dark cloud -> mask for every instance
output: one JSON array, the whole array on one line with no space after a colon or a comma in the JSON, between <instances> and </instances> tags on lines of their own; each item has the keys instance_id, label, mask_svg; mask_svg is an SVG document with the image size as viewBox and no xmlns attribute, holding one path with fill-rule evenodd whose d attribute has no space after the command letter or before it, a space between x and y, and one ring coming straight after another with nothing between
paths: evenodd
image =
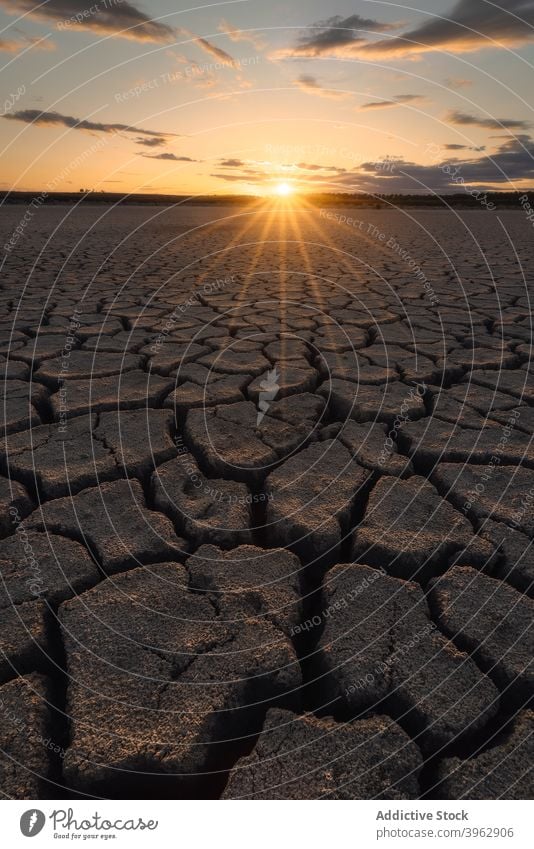
<instances>
[{"instance_id":1,"label":"dark cloud","mask_svg":"<svg viewBox=\"0 0 534 849\"><path fill-rule=\"evenodd\" d=\"M453 153L460 150L473 152L470 158L461 160L456 157L444 157L441 162L426 164L390 157L384 161L368 161L351 170L314 163L302 162L285 166L300 170L291 172L291 180L304 187L313 185L326 190L369 192L375 194L418 193L434 192L443 194L468 193L469 189L484 190L496 186L502 189L513 189L513 185L523 181L534 181L534 140L529 134L521 134L516 138L505 137L491 155L480 155L481 148L452 144L442 146ZM230 182L270 183L274 177L269 170L254 170L241 164L234 173L212 173L212 177ZM235 162L241 160L225 160Z\"/></svg>"},{"instance_id":2,"label":"dark cloud","mask_svg":"<svg viewBox=\"0 0 534 849\"><path fill-rule=\"evenodd\" d=\"M173 153L162 153L153 155L141 153L139 155L149 159L170 161L181 162L196 162L200 161L189 157L185 156L179 156Z\"/></svg>"},{"instance_id":3,"label":"dark cloud","mask_svg":"<svg viewBox=\"0 0 534 849\"><path fill-rule=\"evenodd\" d=\"M137 144L148 147L156 147L165 145L167 140L165 137L143 138L138 137L134 140Z\"/></svg>"},{"instance_id":4,"label":"dark cloud","mask_svg":"<svg viewBox=\"0 0 534 849\"><path fill-rule=\"evenodd\" d=\"M224 167L235 168L243 167L246 164L242 160L238 159L223 159L219 161L219 165Z\"/></svg>"},{"instance_id":5,"label":"dark cloud","mask_svg":"<svg viewBox=\"0 0 534 849\"><path fill-rule=\"evenodd\" d=\"M425 100L424 96L415 94L404 94L402 95L398 95L389 100L372 101L364 104L360 107L362 110L381 109L399 106L405 104L419 101L420 102Z\"/></svg>"},{"instance_id":6,"label":"dark cloud","mask_svg":"<svg viewBox=\"0 0 534 849\"><path fill-rule=\"evenodd\" d=\"M388 24L369 19L365 19L356 14L346 18L338 15L312 25L297 41L293 47L277 52L277 57L294 56L316 57L327 54L340 56L353 55L358 48L365 44L365 35L369 32L379 32L397 28L392 24Z\"/></svg>"},{"instance_id":7,"label":"dark cloud","mask_svg":"<svg viewBox=\"0 0 534 849\"><path fill-rule=\"evenodd\" d=\"M449 123L460 126L475 126L483 129L494 130L510 129L511 130L526 130L531 126L530 122L522 120L499 118L501 119L489 118L490 119L482 118L458 111L450 111L446 118Z\"/></svg>"},{"instance_id":8,"label":"dark cloud","mask_svg":"<svg viewBox=\"0 0 534 849\"><path fill-rule=\"evenodd\" d=\"M475 147L470 146L461 144L457 144L451 143L453 144L446 144L443 146L445 150L453 151L466 150L480 152L485 150L486 148L485 146L481 146Z\"/></svg>"},{"instance_id":9,"label":"dark cloud","mask_svg":"<svg viewBox=\"0 0 534 849\"><path fill-rule=\"evenodd\" d=\"M534 139L527 135L523 135L518 138L505 141L493 154L469 160L447 159L438 164L426 165L400 160L396 161L393 168L382 170L379 163L373 162L365 163L359 168L360 174L353 172L348 176L353 184L364 190L383 193L430 191L450 193L463 191L463 182L468 186L487 187L498 184L502 189L510 183L534 179ZM364 179L359 181L358 176Z\"/></svg>"},{"instance_id":10,"label":"dark cloud","mask_svg":"<svg viewBox=\"0 0 534 849\"><path fill-rule=\"evenodd\" d=\"M517 47L534 40L534 0L507 0L506 6L486 0L461 0L441 16L430 16L420 25L396 37L367 43L359 52L365 54L383 57L439 50L445 50L456 53L503 46Z\"/></svg>"},{"instance_id":11,"label":"dark cloud","mask_svg":"<svg viewBox=\"0 0 534 849\"><path fill-rule=\"evenodd\" d=\"M10 13L19 15L23 12L34 18L55 22L57 30L64 31L90 30L103 35L110 35L138 41L165 43L175 40L177 32L174 28L154 21L126 0L90 3L86 0L50 0L40 3L33 0L0 0L0 4Z\"/></svg>"},{"instance_id":12,"label":"dark cloud","mask_svg":"<svg viewBox=\"0 0 534 849\"><path fill-rule=\"evenodd\" d=\"M27 109L6 114L2 116L5 120L19 121L37 126L63 126L79 130L107 133L133 133L140 136L145 136L155 140L148 145L164 144L166 139L177 134L142 129L120 123L103 123L80 119L55 112L42 112L37 109ZM139 138L138 143L147 143Z\"/></svg>"}]
</instances>

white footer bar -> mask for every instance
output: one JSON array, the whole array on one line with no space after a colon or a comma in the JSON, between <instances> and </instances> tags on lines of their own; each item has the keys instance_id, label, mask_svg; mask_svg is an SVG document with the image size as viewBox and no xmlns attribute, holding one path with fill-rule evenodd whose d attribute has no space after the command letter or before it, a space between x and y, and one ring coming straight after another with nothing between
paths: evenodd
<instances>
[{"instance_id":1,"label":"white footer bar","mask_svg":"<svg viewBox=\"0 0 534 849\"><path fill-rule=\"evenodd\" d=\"M325 846L338 846L344 849L367 849L375 846L381 849L412 849L474 847L486 846L493 849L531 849L534 845L533 825L533 803L506 801L432 801L428 802L326 801L285 802L281 801L162 801L146 800L124 801L53 801L4 801L0 803L0 829L5 847L31 846L36 848L69 844L127 847L202 847L215 846L219 849L298 849Z\"/></svg>"}]
</instances>

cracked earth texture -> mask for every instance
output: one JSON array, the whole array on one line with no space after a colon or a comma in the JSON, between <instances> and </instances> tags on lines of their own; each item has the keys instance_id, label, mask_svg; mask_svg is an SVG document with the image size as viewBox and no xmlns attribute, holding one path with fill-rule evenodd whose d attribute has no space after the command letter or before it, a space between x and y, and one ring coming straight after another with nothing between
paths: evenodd
<instances>
[{"instance_id":1,"label":"cracked earth texture","mask_svg":"<svg viewBox=\"0 0 534 849\"><path fill-rule=\"evenodd\" d=\"M311 207L96 207L49 206L40 210L13 252L4 255L0 288L0 352L4 389L0 443L0 790L5 798L246 798L309 799L524 798L532 796L534 510L534 387L531 365L533 234L520 212L367 210L368 229L343 228ZM21 211L4 207L0 212L0 243L8 242ZM390 236L417 262L410 265L386 245Z\"/></svg>"}]
</instances>

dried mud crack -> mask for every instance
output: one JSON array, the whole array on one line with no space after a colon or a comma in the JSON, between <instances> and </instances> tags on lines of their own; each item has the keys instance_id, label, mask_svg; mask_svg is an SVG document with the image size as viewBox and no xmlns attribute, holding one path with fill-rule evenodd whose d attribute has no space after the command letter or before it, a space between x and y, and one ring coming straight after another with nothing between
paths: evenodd
<instances>
[{"instance_id":1,"label":"dried mud crack","mask_svg":"<svg viewBox=\"0 0 534 849\"><path fill-rule=\"evenodd\" d=\"M477 210L454 216L436 210L406 218L401 212L366 210L367 217L419 259L435 295L434 303L400 256L386 255L380 243L327 221L325 242L301 238L310 221L269 221L261 210L251 217L246 238L231 215L212 225L204 207L163 210L155 222L146 206L100 212L86 203L62 232L60 209L51 207L39 233L25 235L27 254L7 257L0 283L0 352L4 389L0 447L0 790L9 798L213 798L308 799L527 798L532 796L534 508L534 396L531 361L531 280L524 277L534 262L531 234L518 214L502 212L517 252L508 256L495 219ZM0 230L9 234L14 213L2 212ZM479 249L462 251L470 233Z\"/></svg>"}]
</instances>

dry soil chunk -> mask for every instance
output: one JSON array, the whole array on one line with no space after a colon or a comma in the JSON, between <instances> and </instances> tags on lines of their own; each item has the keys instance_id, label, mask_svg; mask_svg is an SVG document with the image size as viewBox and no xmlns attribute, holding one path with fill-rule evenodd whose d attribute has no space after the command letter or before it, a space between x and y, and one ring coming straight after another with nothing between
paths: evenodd
<instances>
[{"instance_id":1,"label":"dry soil chunk","mask_svg":"<svg viewBox=\"0 0 534 849\"><path fill-rule=\"evenodd\" d=\"M522 703L534 694L534 602L500 580L489 577L470 567L456 566L431 584L430 602L440 627L462 650L472 652L478 664L497 684L501 690L508 690L507 697L516 698Z\"/></svg>"},{"instance_id":2,"label":"dry soil chunk","mask_svg":"<svg viewBox=\"0 0 534 849\"><path fill-rule=\"evenodd\" d=\"M43 797L44 782L47 778L49 769L48 748L46 743L50 738L48 724L46 685L46 679L34 674L14 680L0 687L0 786L4 799L38 799Z\"/></svg>"},{"instance_id":3,"label":"dry soil chunk","mask_svg":"<svg viewBox=\"0 0 534 849\"><path fill-rule=\"evenodd\" d=\"M252 494L244 483L219 479L210 479L204 476L191 453L186 451L176 458L158 467L152 476L151 487L155 506L171 518L177 528L196 543L211 542L226 548L242 543L251 541L252 502L260 496Z\"/></svg>"},{"instance_id":4,"label":"dry soil chunk","mask_svg":"<svg viewBox=\"0 0 534 849\"><path fill-rule=\"evenodd\" d=\"M534 447L523 434L507 433L505 441L502 428L491 424L478 431L446 424L436 419L407 423L399 431L398 439L401 449L411 457L424 471L430 471L439 462L458 462L474 464L488 464L494 455L498 456L501 464L512 465L523 465L530 468L534 468Z\"/></svg>"},{"instance_id":5,"label":"dry soil chunk","mask_svg":"<svg viewBox=\"0 0 534 849\"><path fill-rule=\"evenodd\" d=\"M356 383L334 379L323 384L318 391L328 402L335 416L339 419L351 418L358 422L379 421L392 425L398 416L406 417L410 420L415 420L425 415L425 408L422 398L415 387L398 382L389 383L377 386L364 385Z\"/></svg>"},{"instance_id":6,"label":"dry soil chunk","mask_svg":"<svg viewBox=\"0 0 534 849\"><path fill-rule=\"evenodd\" d=\"M147 509L140 484L135 480L122 480L87 489L72 498L61 498L44 504L23 522L26 527L67 536L83 543L90 549L106 573L115 572L138 564L168 560L181 560L187 544L175 534L173 526L169 519L161 514Z\"/></svg>"},{"instance_id":7,"label":"dry soil chunk","mask_svg":"<svg viewBox=\"0 0 534 849\"><path fill-rule=\"evenodd\" d=\"M46 667L47 647L47 638L45 618L46 607L43 602L34 600L23 604L6 607L0 611L0 682L11 679L21 674Z\"/></svg>"},{"instance_id":8,"label":"dry soil chunk","mask_svg":"<svg viewBox=\"0 0 534 849\"><path fill-rule=\"evenodd\" d=\"M326 676L326 693L333 703L352 715L371 708L388 696L391 709L418 744L430 749L453 741L464 734L482 727L498 708L498 694L495 687L466 654L461 653L445 639L431 620L423 593L416 584L392 578L365 565L339 565L327 574L324 609L329 611L319 643L319 663Z\"/></svg>"},{"instance_id":9,"label":"dry soil chunk","mask_svg":"<svg viewBox=\"0 0 534 849\"><path fill-rule=\"evenodd\" d=\"M49 603L54 605L92 586L98 582L100 574L94 562L84 547L78 543L64 537L28 531L23 531L3 541L0 556L0 571L2 582L0 589L0 609L33 600L37 597L46 598Z\"/></svg>"},{"instance_id":10,"label":"dry soil chunk","mask_svg":"<svg viewBox=\"0 0 534 849\"><path fill-rule=\"evenodd\" d=\"M504 393L506 393L526 403L534 401L534 387L532 384L532 376L526 370L513 370L503 369L501 370L476 370L467 375L465 380Z\"/></svg>"},{"instance_id":11,"label":"dry soil chunk","mask_svg":"<svg viewBox=\"0 0 534 849\"><path fill-rule=\"evenodd\" d=\"M341 541L348 530L353 504L358 496L362 496L369 478L369 472L354 462L350 452L337 440L328 440L320 443L314 443L288 460L268 477L265 486L269 499L266 514L266 521L270 538L281 546L292 547L307 562L324 558L326 562L335 562Z\"/></svg>"},{"instance_id":12,"label":"dry soil chunk","mask_svg":"<svg viewBox=\"0 0 534 849\"><path fill-rule=\"evenodd\" d=\"M46 360L35 373L35 378L56 389L59 380L76 380L96 378L100 378L111 375L124 373L141 367L142 361L141 357L125 353L92 352L80 350L76 350L71 353L69 357Z\"/></svg>"},{"instance_id":13,"label":"dry soil chunk","mask_svg":"<svg viewBox=\"0 0 534 849\"><path fill-rule=\"evenodd\" d=\"M172 388L172 381L140 370L134 370L122 374L88 380L71 381L63 386L60 391L51 397L51 402L56 418L75 416L90 411L123 410L157 406L161 404L163 400Z\"/></svg>"},{"instance_id":14,"label":"dry soil chunk","mask_svg":"<svg viewBox=\"0 0 534 849\"><path fill-rule=\"evenodd\" d=\"M387 426L380 423L358 423L351 420L345 422L338 434L338 438L347 448L358 463L364 467L381 474L399 477L408 477L413 474L412 463L405 457L398 455L396 445L388 432Z\"/></svg>"},{"instance_id":15,"label":"dry soil chunk","mask_svg":"<svg viewBox=\"0 0 534 849\"><path fill-rule=\"evenodd\" d=\"M195 373L195 380L188 380L177 387L165 400L164 406L176 411L177 416L185 414L191 409L212 407L222 404L232 404L244 401L244 389L249 379L238 375L222 376L215 372L211 372L204 382L198 382L198 377ZM203 367L192 364L197 368Z\"/></svg>"},{"instance_id":16,"label":"dry soil chunk","mask_svg":"<svg viewBox=\"0 0 534 849\"><path fill-rule=\"evenodd\" d=\"M290 363L285 363L255 378L247 387L247 396L257 404L266 398L269 403L275 398L279 399L291 395L313 391L317 382L317 373L312 369L294 368Z\"/></svg>"},{"instance_id":17,"label":"dry soil chunk","mask_svg":"<svg viewBox=\"0 0 534 849\"><path fill-rule=\"evenodd\" d=\"M176 455L177 449L171 433L175 418L169 411L146 409L133 411L109 412L101 414L93 435L112 455L121 476L133 475L139 478L151 473L155 467Z\"/></svg>"},{"instance_id":18,"label":"dry soil chunk","mask_svg":"<svg viewBox=\"0 0 534 849\"><path fill-rule=\"evenodd\" d=\"M222 351L218 351L201 358L198 362L217 372L235 375L246 375L252 377L258 376L264 372L268 371L271 367L269 360L265 358L261 352L240 352L229 349Z\"/></svg>"},{"instance_id":19,"label":"dry soil chunk","mask_svg":"<svg viewBox=\"0 0 534 849\"><path fill-rule=\"evenodd\" d=\"M10 435L0 442L0 456L5 465L9 462L10 473L32 489L36 487L48 498L56 498L79 491L100 481L111 480L119 476L120 470L111 450L94 438L93 430L96 423L96 416L79 416L63 426L57 424L43 425L29 431Z\"/></svg>"},{"instance_id":20,"label":"dry soil chunk","mask_svg":"<svg viewBox=\"0 0 534 849\"><path fill-rule=\"evenodd\" d=\"M21 380L10 380L4 382L3 393L4 397L0 417L0 433L5 434L23 430L40 424L40 419L37 408L38 404L43 402L49 395L41 384L31 383Z\"/></svg>"},{"instance_id":21,"label":"dry soil chunk","mask_svg":"<svg viewBox=\"0 0 534 849\"><path fill-rule=\"evenodd\" d=\"M387 717L377 716L356 722L341 724L328 719L318 719L312 715L299 716L284 710L273 709L268 712L263 730L251 754L239 761L231 773L223 798L278 799L294 800L327 798L344 800L359 799L412 799L419 797L418 775L422 762L418 749L402 729Z\"/></svg>"},{"instance_id":22,"label":"dry soil chunk","mask_svg":"<svg viewBox=\"0 0 534 849\"><path fill-rule=\"evenodd\" d=\"M288 639L269 623L252 620L247 624L233 625L219 621L210 601L183 588L188 579L185 570L174 563L136 569L102 583L79 598L63 604L60 610L69 672L68 711L72 721L72 741L63 765L68 782L87 790L116 775L116 770L137 772L140 768L146 773L193 775L203 770L212 747L225 738L249 733L255 702L269 703L293 691L301 683L298 663Z\"/></svg>"},{"instance_id":23,"label":"dry soil chunk","mask_svg":"<svg viewBox=\"0 0 534 849\"><path fill-rule=\"evenodd\" d=\"M425 478L415 476L406 481L389 478L380 479L372 490L363 520L356 530L352 553L353 559L384 569L395 576L411 579L424 580L430 575L444 570L450 557L467 547L473 548L474 531L470 523L446 501L440 497L434 488ZM480 557L482 566L487 556L486 546L481 545ZM476 548L471 553L475 558Z\"/></svg>"},{"instance_id":24,"label":"dry soil chunk","mask_svg":"<svg viewBox=\"0 0 534 849\"><path fill-rule=\"evenodd\" d=\"M192 410L188 413L185 429L185 439L194 449L202 464L212 475L253 483L261 482L274 465L301 445L308 435L308 425L293 426L282 420L264 414L250 401L205 410Z\"/></svg>"},{"instance_id":25,"label":"dry soil chunk","mask_svg":"<svg viewBox=\"0 0 534 849\"><path fill-rule=\"evenodd\" d=\"M450 463L441 463L432 474L432 480L438 490L465 515L479 521L488 518L505 523L521 531L530 537L534 537L534 471L514 466L473 466Z\"/></svg>"},{"instance_id":26,"label":"dry soil chunk","mask_svg":"<svg viewBox=\"0 0 534 849\"><path fill-rule=\"evenodd\" d=\"M438 778L442 780L439 790L441 798L458 800L463 798L480 800L507 799L517 800L526 799L531 800L534 795L534 711L528 710L519 712L510 728L496 739L492 740L489 748L473 758L463 760L457 757L445 759L438 764Z\"/></svg>"},{"instance_id":27,"label":"dry soil chunk","mask_svg":"<svg viewBox=\"0 0 534 849\"><path fill-rule=\"evenodd\" d=\"M17 526L17 522L31 511L32 507L32 502L25 488L21 484L14 480L0 477L0 537L13 533Z\"/></svg>"},{"instance_id":28,"label":"dry soil chunk","mask_svg":"<svg viewBox=\"0 0 534 849\"><path fill-rule=\"evenodd\" d=\"M297 557L284 549L265 550L249 545L243 545L228 551L223 551L212 545L204 545L187 560L187 569L190 575L191 586L209 596L215 602L223 617L228 620L248 618L267 619L290 636L295 632L301 617L300 591L302 566Z\"/></svg>"},{"instance_id":29,"label":"dry soil chunk","mask_svg":"<svg viewBox=\"0 0 534 849\"><path fill-rule=\"evenodd\" d=\"M495 570L496 576L511 583L520 591L533 594L534 588L534 543L526 536L502 523L493 522L489 520L484 523L481 532L481 536L490 541L497 549L501 558Z\"/></svg>"}]
</instances>

